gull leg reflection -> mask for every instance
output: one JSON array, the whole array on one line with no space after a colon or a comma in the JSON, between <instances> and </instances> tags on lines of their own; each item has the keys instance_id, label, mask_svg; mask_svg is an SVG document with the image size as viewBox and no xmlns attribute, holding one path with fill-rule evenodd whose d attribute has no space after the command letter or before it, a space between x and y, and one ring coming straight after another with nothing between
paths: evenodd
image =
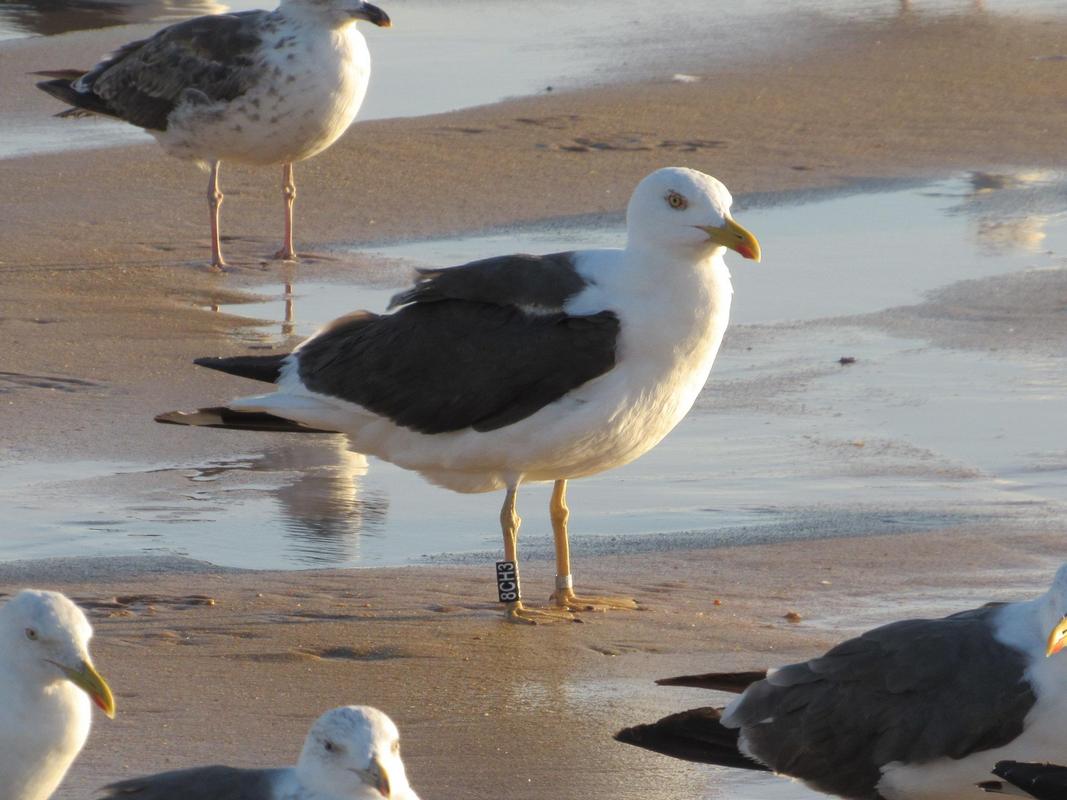
<instances>
[{"instance_id":1,"label":"gull leg reflection","mask_svg":"<svg viewBox=\"0 0 1067 800\"><path fill-rule=\"evenodd\" d=\"M287 336L293 335L295 331L295 300L293 292L293 285L290 279L285 282L283 298L284 300L284 315L281 330L282 335Z\"/></svg>"}]
</instances>

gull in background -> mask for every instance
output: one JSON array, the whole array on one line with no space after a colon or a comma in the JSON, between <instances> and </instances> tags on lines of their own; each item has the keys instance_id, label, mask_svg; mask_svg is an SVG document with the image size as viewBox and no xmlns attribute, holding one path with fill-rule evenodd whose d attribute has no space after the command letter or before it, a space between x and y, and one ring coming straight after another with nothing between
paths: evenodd
<instances>
[{"instance_id":1,"label":"gull in background","mask_svg":"<svg viewBox=\"0 0 1067 800\"><path fill-rule=\"evenodd\" d=\"M38 87L73 107L59 116L93 113L125 120L150 132L169 155L210 165L208 192L213 268L224 268L219 231L219 210L224 199L218 181L222 160L252 165L283 164L282 188L285 211L283 243L275 258L291 261L298 260L293 244L294 162L310 158L332 145L353 122L365 96L370 76L370 56L364 38L355 26L358 19L389 28L391 19L378 7L361 0L284 0L275 11L250 11L199 17L164 28L150 38L129 43L89 70L60 70L37 73L53 79L38 83Z\"/></svg>"}]
</instances>

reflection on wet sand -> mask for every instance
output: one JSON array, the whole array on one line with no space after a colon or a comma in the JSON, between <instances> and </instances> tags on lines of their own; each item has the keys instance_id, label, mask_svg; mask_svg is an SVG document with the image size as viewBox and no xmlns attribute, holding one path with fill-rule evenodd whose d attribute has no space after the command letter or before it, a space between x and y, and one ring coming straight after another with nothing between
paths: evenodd
<instances>
[{"instance_id":1,"label":"reflection on wet sand","mask_svg":"<svg viewBox=\"0 0 1067 800\"><path fill-rule=\"evenodd\" d=\"M280 332L284 336L292 336L295 332L295 300L293 292L293 284L287 281L284 286L284 314Z\"/></svg>"},{"instance_id":2,"label":"reflection on wet sand","mask_svg":"<svg viewBox=\"0 0 1067 800\"><path fill-rule=\"evenodd\" d=\"M300 444L268 451L260 457L242 457L227 461L213 462L185 471L188 479L198 483L215 481L232 472L247 472L274 476L284 472L284 479L264 490L277 504L288 556L295 562L307 565L351 562L360 560L360 536L368 532L380 528L386 520L389 504L388 497L380 490L366 490L361 480L368 472L366 456L349 451L346 437L339 436L316 436L313 447Z\"/></svg>"},{"instance_id":3,"label":"reflection on wet sand","mask_svg":"<svg viewBox=\"0 0 1067 800\"><path fill-rule=\"evenodd\" d=\"M1006 250L1017 250L1034 253L1039 252L1046 237L1045 227L1049 220L1049 216L1033 216L1010 220L997 221L984 219L978 220L976 234L979 245L984 249L991 251Z\"/></svg>"},{"instance_id":4,"label":"reflection on wet sand","mask_svg":"<svg viewBox=\"0 0 1067 800\"><path fill-rule=\"evenodd\" d=\"M1067 190L1059 174L1045 169L1000 173L976 171L969 174L970 192L965 201L947 211L951 214L962 214L974 218L974 237L980 249L988 255L1006 254L1011 252L1036 253L1041 252L1047 237L1046 229L1049 223L1060 216L1067 200Z\"/></svg>"},{"instance_id":5,"label":"reflection on wet sand","mask_svg":"<svg viewBox=\"0 0 1067 800\"><path fill-rule=\"evenodd\" d=\"M296 480L278 487L272 492L279 504L289 548L294 558L305 563L333 564L360 560L360 536L384 526L389 506L388 496L384 492L365 489L360 479L368 473L367 457L348 449L347 439L342 436L332 436L313 451L307 451L307 456L322 457L323 463L311 468L297 464L287 465L287 469L298 470Z\"/></svg>"},{"instance_id":6,"label":"reflection on wet sand","mask_svg":"<svg viewBox=\"0 0 1067 800\"><path fill-rule=\"evenodd\" d=\"M283 284L270 285L257 290L246 302L213 302L208 306L212 312L232 314L250 319L249 323L234 330L235 338L248 346L259 347L289 346L291 336L310 336L326 323L358 310L366 310L378 313L385 312L393 295L407 284L406 280L385 286L327 284L312 282L297 284L290 279Z\"/></svg>"},{"instance_id":7,"label":"reflection on wet sand","mask_svg":"<svg viewBox=\"0 0 1067 800\"><path fill-rule=\"evenodd\" d=\"M0 27L16 31L42 35L49 35L121 25L152 22L170 22L190 17L225 12L230 7L208 0L41 0L31 3L0 0Z\"/></svg>"}]
</instances>

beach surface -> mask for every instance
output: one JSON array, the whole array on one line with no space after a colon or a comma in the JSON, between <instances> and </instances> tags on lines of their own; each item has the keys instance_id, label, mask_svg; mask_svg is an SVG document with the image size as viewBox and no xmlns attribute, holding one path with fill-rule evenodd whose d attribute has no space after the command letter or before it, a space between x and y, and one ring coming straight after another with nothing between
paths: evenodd
<instances>
[{"instance_id":1,"label":"beach surface","mask_svg":"<svg viewBox=\"0 0 1067 800\"><path fill-rule=\"evenodd\" d=\"M954 173L997 174L1064 169L1061 131L1067 128L1067 21L1031 15L982 13L963 3L958 13L828 17L809 47L762 50L729 64L690 45L636 79L559 90L432 116L359 122L335 147L297 168L299 266L269 262L281 224L277 173L225 167L223 227L230 272L207 270L206 175L144 143L0 159L7 200L0 224L0 328L6 339L0 378L0 455L14 469L49 473L88 463L208 463L233 457L234 440L198 431L184 436L151 421L162 410L193 407L237 394L232 379L190 367L195 356L244 352L249 344L233 333L248 321L216 309L246 300L245 290L292 279L393 287L409 268L360 255L391 243L580 219L617 222L638 179L661 165L686 165L719 176L747 208L784 202L801 193L930 180ZM804 532L804 541L693 548L691 538L636 548L624 536L577 548L576 583L580 589L634 594L645 611L584 615L582 623L532 629L505 625L493 600L492 557L384 569L243 572L167 557L65 561L13 561L0 567L0 591L31 585L64 590L89 609L96 627L95 658L117 694L118 718L96 721L90 742L57 798L85 797L108 779L202 763L276 764L294 761L308 724L325 709L345 702L377 705L398 721L412 785L426 798L799 797L801 787L677 762L612 742L617 728L728 698L654 686L653 678L688 672L756 668L812 656L844 637L902 616L943 613L1042 592L1066 554L1060 485L1038 504L1031 492L1043 476L1064 474L1067 454L1060 429L1046 436L1018 504L1042 513L959 525L959 509L877 536L848 516ZM1063 261L1030 240L1036 270L954 284L914 304L779 326L741 325L729 331L721 359L780 348L779 372L728 384L715 412L766 411L762 460L730 465L754 479L796 455L795 421L818 410L790 404L799 380L786 363L813 342L835 358L864 337L907 336L927 346L1010 364L1038 362L1055 378L1040 390L1051 398L1062 388L1067 323ZM0 105L10 113L45 116L58 110L25 73L86 63L139 33L121 28L0 43ZM965 486L982 471L897 448L893 475ZM817 468L851 475L844 504L863 507L865 468L851 454L874 449L847 436ZM527 597L547 597L552 566L535 547L522 572ZM767 268L788 270L790 241L763 241ZM441 490L414 481L390 506L417 505ZM499 497L473 498L492 542ZM966 415L947 389L944 431ZM250 434L238 445L244 452L274 447L270 436ZM101 484L118 505L128 489L115 480ZM844 222L829 216L805 229L811 235ZM531 514L522 541L545 534ZM427 532L429 555L452 549ZM20 559L34 550L4 551L0 559ZM935 265L943 253L915 252Z\"/></svg>"},{"instance_id":2,"label":"beach surface","mask_svg":"<svg viewBox=\"0 0 1067 800\"><path fill-rule=\"evenodd\" d=\"M91 646L97 666L116 692L117 719L96 718L89 742L57 798L84 798L104 782L134 774L215 762L246 766L292 763L309 725L323 709L354 702L375 704L397 721L410 780L422 797L596 797L801 798L812 793L774 777L683 763L612 741L615 730L689 708L728 702L729 695L653 685L656 677L761 668L812 657L845 637L902 617L942 615L992 600L1019 600L1043 591L1059 563L1062 536L948 530L936 533L814 541L803 546L769 545L584 559L578 566L576 587L587 591L633 593L642 611L582 615L583 622L534 627L507 625L486 595L492 568L451 567L269 572L219 572L195 563L159 563L149 566L103 560L13 563L0 570L0 591L34 583L65 591L87 609L97 632ZM550 564L534 561L524 570L524 595L544 599L551 590Z\"/></svg>"}]
</instances>

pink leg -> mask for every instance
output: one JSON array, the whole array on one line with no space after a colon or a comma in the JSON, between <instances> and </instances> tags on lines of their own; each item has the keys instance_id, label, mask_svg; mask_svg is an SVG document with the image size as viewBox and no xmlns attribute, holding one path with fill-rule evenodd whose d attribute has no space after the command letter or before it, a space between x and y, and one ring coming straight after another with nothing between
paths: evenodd
<instances>
[{"instance_id":1,"label":"pink leg","mask_svg":"<svg viewBox=\"0 0 1067 800\"><path fill-rule=\"evenodd\" d=\"M226 265L221 252L219 228L219 213L224 197L218 186L218 176L221 161L214 161L211 167L209 183L207 194L210 212L212 247L212 259L211 266L216 269L222 270Z\"/></svg>"},{"instance_id":2,"label":"pink leg","mask_svg":"<svg viewBox=\"0 0 1067 800\"><path fill-rule=\"evenodd\" d=\"M285 228L282 248L275 253L275 258L287 261L297 261L298 259L294 249L292 232L293 226L293 208L296 196L296 189L293 177L293 166L291 162L284 164L283 169L282 192L285 205Z\"/></svg>"}]
</instances>

